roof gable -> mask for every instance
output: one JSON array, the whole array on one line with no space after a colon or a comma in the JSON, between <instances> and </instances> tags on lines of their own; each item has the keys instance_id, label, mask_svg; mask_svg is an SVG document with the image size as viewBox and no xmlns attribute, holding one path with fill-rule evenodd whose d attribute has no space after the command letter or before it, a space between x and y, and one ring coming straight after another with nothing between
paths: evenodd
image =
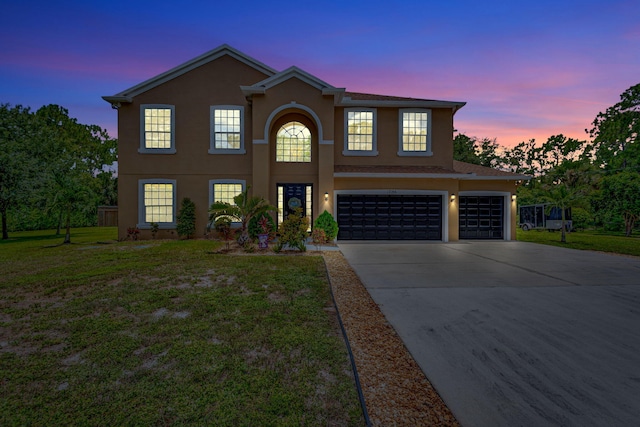
<instances>
[{"instance_id":1,"label":"roof gable","mask_svg":"<svg viewBox=\"0 0 640 427\"><path fill-rule=\"evenodd\" d=\"M268 76L272 76L278 72L276 70L256 60L226 44L224 44L216 48L163 73L116 94L112 96L105 96L102 98L113 104L124 102L131 102L133 97L152 89L166 82L176 78L192 70L226 55L231 57L263 73Z\"/></svg>"},{"instance_id":2,"label":"roof gable","mask_svg":"<svg viewBox=\"0 0 640 427\"><path fill-rule=\"evenodd\" d=\"M241 89L246 96L249 96L255 94L264 94L268 90L290 79L295 78L321 91L323 94L332 95L340 94L344 92L344 88L337 88L295 66L292 66L281 72L275 74L262 81L249 86L241 86Z\"/></svg>"}]
</instances>

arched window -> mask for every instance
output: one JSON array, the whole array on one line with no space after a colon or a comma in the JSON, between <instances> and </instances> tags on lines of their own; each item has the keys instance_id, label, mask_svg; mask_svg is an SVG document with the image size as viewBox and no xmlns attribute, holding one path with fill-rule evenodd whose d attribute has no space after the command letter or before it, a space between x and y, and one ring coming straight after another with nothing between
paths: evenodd
<instances>
[{"instance_id":1,"label":"arched window","mask_svg":"<svg viewBox=\"0 0 640 427\"><path fill-rule=\"evenodd\" d=\"M293 121L285 124L278 131L276 137L276 162L311 162L311 134L308 128L300 122Z\"/></svg>"}]
</instances>

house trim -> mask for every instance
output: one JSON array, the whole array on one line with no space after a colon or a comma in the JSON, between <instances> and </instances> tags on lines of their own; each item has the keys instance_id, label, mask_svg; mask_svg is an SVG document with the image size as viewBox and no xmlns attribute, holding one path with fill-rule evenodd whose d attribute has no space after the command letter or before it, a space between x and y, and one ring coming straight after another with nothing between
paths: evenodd
<instances>
[{"instance_id":1,"label":"house trim","mask_svg":"<svg viewBox=\"0 0 640 427\"><path fill-rule=\"evenodd\" d=\"M323 92L323 95L334 95L344 92L344 88L336 88L318 78L295 66L291 66L285 70L269 77L264 80L249 86L239 86L245 96L251 96L255 94L264 94L268 90L292 78L296 78L313 87Z\"/></svg>"},{"instance_id":2,"label":"house trim","mask_svg":"<svg viewBox=\"0 0 640 427\"><path fill-rule=\"evenodd\" d=\"M436 108L443 108L452 109L454 113L465 105L466 105L466 102L457 102L428 100L354 100L347 96L344 96L339 104L339 105L345 107L386 107L409 108L419 108L423 109Z\"/></svg>"},{"instance_id":3,"label":"house trim","mask_svg":"<svg viewBox=\"0 0 640 427\"><path fill-rule=\"evenodd\" d=\"M175 106L167 104L142 104L140 107L140 139L138 152L142 154L176 154L176 124L175 122L176 118ZM146 147L146 132L145 113L147 109L169 109L171 112L170 119L171 117L171 123L170 148L150 148Z\"/></svg>"},{"instance_id":4,"label":"house trim","mask_svg":"<svg viewBox=\"0 0 640 427\"><path fill-rule=\"evenodd\" d=\"M379 153L377 147L377 109L365 107L359 108L350 108L344 108L344 144L342 152L343 156L354 156L373 157L378 156ZM348 125L348 112L373 112L372 145L372 150L349 150L348 147L349 142L348 139L349 134Z\"/></svg>"},{"instance_id":5,"label":"house trim","mask_svg":"<svg viewBox=\"0 0 640 427\"><path fill-rule=\"evenodd\" d=\"M173 184L173 213L172 211L173 222L168 222L158 223L158 229L175 229L177 225L177 212L178 210L176 205L177 201L177 180L173 179L157 178L152 178L148 179L138 179L138 222L136 227L140 229L151 229L151 223L146 222L146 213L144 199L144 184Z\"/></svg>"},{"instance_id":6,"label":"house trim","mask_svg":"<svg viewBox=\"0 0 640 427\"><path fill-rule=\"evenodd\" d=\"M432 148L432 113L431 109L421 108L400 108L398 111L398 150L397 155L403 157L427 157L433 155ZM427 113L427 122L426 149L423 151L410 151L404 150L404 143L403 139L404 135L404 113L413 113L411 112L420 113Z\"/></svg>"},{"instance_id":7,"label":"house trim","mask_svg":"<svg viewBox=\"0 0 640 427\"><path fill-rule=\"evenodd\" d=\"M317 114L310 108L300 103L292 102L288 104L282 105L274 110L272 112L266 120L262 139L253 139L253 144L268 144L268 137L272 122L277 115L282 111L288 109L299 109L308 113L315 122L317 128L319 144L326 145L333 145L334 141L332 140L323 140L323 133L322 124Z\"/></svg>"},{"instance_id":8,"label":"house trim","mask_svg":"<svg viewBox=\"0 0 640 427\"><path fill-rule=\"evenodd\" d=\"M209 114L210 126L210 146L208 152L210 154L229 154L233 155L242 154L246 154L245 143L245 128L244 107L239 105L211 105ZM215 124L214 111L217 109L235 109L240 111L240 149L221 149L215 148Z\"/></svg>"},{"instance_id":9,"label":"house trim","mask_svg":"<svg viewBox=\"0 0 640 427\"><path fill-rule=\"evenodd\" d=\"M232 179L213 179L209 180L208 184L209 202L209 207L215 202L213 199L213 192L214 184L242 184L242 191L246 191L246 180Z\"/></svg>"},{"instance_id":10,"label":"house trim","mask_svg":"<svg viewBox=\"0 0 640 427\"><path fill-rule=\"evenodd\" d=\"M110 97L102 97L106 101L111 103L114 108L118 108L114 105L121 103L130 102L132 98L184 74L188 73L194 69L227 55L269 76L276 74L276 70L237 50L226 44L224 44L212 50L188 61L170 70L156 76Z\"/></svg>"}]
</instances>

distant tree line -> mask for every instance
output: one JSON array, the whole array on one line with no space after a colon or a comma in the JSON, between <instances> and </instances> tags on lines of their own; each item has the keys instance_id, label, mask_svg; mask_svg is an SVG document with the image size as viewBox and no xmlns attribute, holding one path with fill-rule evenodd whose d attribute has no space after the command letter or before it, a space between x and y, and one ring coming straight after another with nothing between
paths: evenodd
<instances>
[{"instance_id":1,"label":"distant tree line","mask_svg":"<svg viewBox=\"0 0 640 427\"><path fill-rule=\"evenodd\" d=\"M586 131L591 141L568 138L561 134L552 136L544 143L539 144L533 139L518 144L511 148L500 146L495 139L479 139L458 133L454 140L454 159L532 176L531 180L523 182L518 188L518 204L530 204L546 202L559 207L572 207L574 224L580 227L593 226L603 228L607 231L623 231L628 237L640 221L640 83L622 92L619 102L598 114Z\"/></svg>"},{"instance_id":2,"label":"distant tree line","mask_svg":"<svg viewBox=\"0 0 640 427\"><path fill-rule=\"evenodd\" d=\"M109 168L117 159L117 143L100 126L79 124L76 119L69 116L68 110L58 105L48 105L34 111L19 105L0 104L0 214L2 225L2 239L7 239L9 231L56 228L58 233L65 229L65 242L70 242L69 227L96 225L98 205L117 205L117 179L113 170Z\"/></svg>"}]
</instances>

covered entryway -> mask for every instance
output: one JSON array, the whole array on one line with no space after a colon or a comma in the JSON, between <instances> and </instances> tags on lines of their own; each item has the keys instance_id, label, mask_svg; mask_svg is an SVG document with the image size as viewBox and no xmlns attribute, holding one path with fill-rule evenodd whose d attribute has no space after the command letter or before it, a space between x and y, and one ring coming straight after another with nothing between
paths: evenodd
<instances>
[{"instance_id":1,"label":"covered entryway","mask_svg":"<svg viewBox=\"0 0 640 427\"><path fill-rule=\"evenodd\" d=\"M338 240L442 240L442 195L408 195L340 194L337 197L337 219L339 227Z\"/></svg>"},{"instance_id":2,"label":"covered entryway","mask_svg":"<svg viewBox=\"0 0 640 427\"><path fill-rule=\"evenodd\" d=\"M504 239L504 196L478 195L473 196L460 196L459 209L459 239Z\"/></svg>"}]
</instances>

